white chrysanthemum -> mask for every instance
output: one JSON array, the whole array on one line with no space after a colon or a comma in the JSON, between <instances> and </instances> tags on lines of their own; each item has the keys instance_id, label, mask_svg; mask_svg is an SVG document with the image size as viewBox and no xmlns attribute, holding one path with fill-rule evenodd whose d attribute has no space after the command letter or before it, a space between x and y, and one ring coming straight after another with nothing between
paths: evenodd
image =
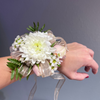
<instances>
[{"instance_id":1,"label":"white chrysanthemum","mask_svg":"<svg viewBox=\"0 0 100 100\"><path fill-rule=\"evenodd\" d=\"M21 47L19 49L20 52L23 52L22 57L25 58L25 61L31 61L33 65L36 61L43 63L45 62L45 59L51 59L51 53L52 53L56 50L53 46L52 48L51 45L50 40L53 38L49 36L48 33L40 32L39 31L34 33L30 32L28 36L27 34L25 37L22 37L23 41L24 42L20 45Z\"/></svg>"}]
</instances>

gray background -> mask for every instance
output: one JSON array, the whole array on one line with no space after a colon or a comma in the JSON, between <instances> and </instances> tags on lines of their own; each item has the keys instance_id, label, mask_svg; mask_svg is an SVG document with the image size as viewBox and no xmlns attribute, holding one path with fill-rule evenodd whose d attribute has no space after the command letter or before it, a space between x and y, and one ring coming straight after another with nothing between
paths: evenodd
<instances>
[{"instance_id":1,"label":"gray background","mask_svg":"<svg viewBox=\"0 0 100 100\"><path fill-rule=\"evenodd\" d=\"M0 0L0 57L9 55L9 48L12 43L14 39L18 34L21 35L27 32L26 27L28 27L28 25L32 25L33 20L35 22L39 21L41 27L44 23L46 24L46 28L44 29L51 29L54 33L56 36L60 36L64 38L65 39L67 43L73 42L77 42L81 43L94 50L95 54L94 58L100 66L100 0L15 0ZM66 81L61 90L59 96L59 100L100 100L100 71L95 75L94 76L90 70L89 75L90 75L89 79L84 79L86 80L80 81L70 80L66 78ZM18 81L0 90L0 100L27 100L30 91L34 83L34 82L33 74L29 79L27 82L26 79L22 79L22 81ZM34 100L53 100L53 95L54 91L57 81L50 78L44 78L38 77L38 87L34 97ZM82 68L78 71L84 72L84 68Z\"/></svg>"}]
</instances>

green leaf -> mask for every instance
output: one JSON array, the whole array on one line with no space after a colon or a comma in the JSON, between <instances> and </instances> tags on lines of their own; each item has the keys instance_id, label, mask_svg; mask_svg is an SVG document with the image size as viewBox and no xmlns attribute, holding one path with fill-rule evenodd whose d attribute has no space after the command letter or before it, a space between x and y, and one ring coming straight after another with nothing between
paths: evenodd
<instances>
[{"instance_id":1,"label":"green leaf","mask_svg":"<svg viewBox=\"0 0 100 100\"><path fill-rule=\"evenodd\" d=\"M30 75L30 74L25 78L28 80Z\"/></svg>"},{"instance_id":2,"label":"green leaf","mask_svg":"<svg viewBox=\"0 0 100 100\"><path fill-rule=\"evenodd\" d=\"M34 29L36 32L37 28L36 30L36 26L35 22L33 22L34 26Z\"/></svg>"},{"instance_id":3,"label":"green leaf","mask_svg":"<svg viewBox=\"0 0 100 100\"><path fill-rule=\"evenodd\" d=\"M52 52L51 55L54 55Z\"/></svg>"},{"instance_id":4,"label":"green leaf","mask_svg":"<svg viewBox=\"0 0 100 100\"><path fill-rule=\"evenodd\" d=\"M51 30L49 29L47 30L45 30L44 33L48 31L49 30Z\"/></svg>"},{"instance_id":5,"label":"green leaf","mask_svg":"<svg viewBox=\"0 0 100 100\"><path fill-rule=\"evenodd\" d=\"M8 67L12 70L16 69L12 67L7 64Z\"/></svg>"},{"instance_id":6,"label":"green leaf","mask_svg":"<svg viewBox=\"0 0 100 100\"><path fill-rule=\"evenodd\" d=\"M40 64L34 63L39 67Z\"/></svg>"},{"instance_id":7,"label":"green leaf","mask_svg":"<svg viewBox=\"0 0 100 100\"><path fill-rule=\"evenodd\" d=\"M38 31L42 31L45 27L45 23L40 30Z\"/></svg>"},{"instance_id":8,"label":"green leaf","mask_svg":"<svg viewBox=\"0 0 100 100\"><path fill-rule=\"evenodd\" d=\"M11 62L7 62L7 64L12 66L14 67L18 66L17 65Z\"/></svg>"},{"instance_id":9,"label":"green leaf","mask_svg":"<svg viewBox=\"0 0 100 100\"><path fill-rule=\"evenodd\" d=\"M14 77L15 71L13 69L11 75L11 81Z\"/></svg>"},{"instance_id":10,"label":"green leaf","mask_svg":"<svg viewBox=\"0 0 100 100\"><path fill-rule=\"evenodd\" d=\"M30 29L33 33L35 29L33 27L29 26Z\"/></svg>"},{"instance_id":11,"label":"green leaf","mask_svg":"<svg viewBox=\"0 0 100 100\"><path fill-rule=\"evenodd\" d=\"M18 76L19 76L19 80L20 82L23 76L19 73Z\"/></svg>"},{"instance_id":12,"label":"green leaf","mask_svg":"<svg viewBox=\"0 0 100 100\"><path fill-rule=\"evenodd\" d=\"M22 61L15 60L17 59L8 58L8 60L12 62L16 61L16 62L20 63Z\"/></svg>"},{"instance_id":13,"label":"green leaf","mask_svg":"<svg viewBox=\"0 0 100 100\"><path fill-rule=\"evenodd\" d=\"M31 65L28 71L28 74L32 68L32 67Z\"/></svg>"},{"instance_id":14,"label":"green leaf","mask_svg":"<svg viewBox=\"0 0 100 100\"><path fill-rule=\"evenodd\" d=\"M51 66L51 63L48 64Z\"/></svg>"},{"instance_id":15,"label":"green leaf","mask_svg":"<svg viewBox=\"0 0 100 100\"><path fill-rule=\"evenodd\" d=\"M18 80L18 68L16 68L16 80Z\"/></svg>"},{"instance_id":16,"label":"green leaf","mask_svg":"<svg viewBox=\"0 0 100 100\"><path fill-rule=\"evenodd\" d=\"M18 66L10 62L7 62L7 66L11 69L13 70Z\"/></svg>"},{"instance_id":17,"label":"green leaf","mask_svg":"<svg viewBox=\"0 0 100 100\"><path fill-rule=\"evenodd\" d=\"M30 29L34 29L30 26L29 27Z\"/></svg>"},{"instance_id":18,"label":"green leaf","mask_svg":"<svg viewBox=\"0 0 100 100\"><path fill-rule=\"evenodd\" d=\"M54 47L54 46L56 42L55 42L50 46L53 47Z\"/></svg>"},{"instance_id":19,"label":"green leaf","mask_svg":"<svg viewBox=\"0 0 100 100\"><path fill-rule=\"evenodd\" d=\"M28 27L27 30L31 31L30 27L29 29Z\"/></svg>"},{"instance_id":20,"label":"green leaf","mask_svg":"<svg viewBox=\"0 0 100 100\"><path fill-rule=\"evenodd\" d=\"M21 66L21 62L15 59L8 58L8 60L14 64L19 65L17 66Z\"/></svg>"},{"instance_id":21,"label":"green leaf","mask_svg":"<svg viewBox=\"0 0 100 100\"><path fill-rule=\"evenodd\" d=\"M32 68L32 67L31 65L28 71L28 74ZM27 81L31 73L26 77Z\"/></svg>"},{"instance_id":22,"label":"green leaf","mask_svg":"<svg viewBox=\"0 0 100 100\"><path fill-rule=\"evenodd\" d=\"M61 65L57 64L58 67L61 67Z\"/></svg>"},{"instance_id":23,"label":"green leaf","mask_svg":"<svg viewBox=\"0 0 100 100\"><path fill-rule=\"evenodd\" d=\"M19 71L21 72L23 69L23 65Z\"/></svg>"},{"instance_id":24,"label":"green leaf","mask_svg":"<svg viewBox=\"0 0 100 100\"><path fill-rule=\"evenodd\" d=\"M39 31L42 32L45 27L45 23L42 27L42 28L39 29L39 23L38 21L36 26L35 22L33 22L34 27L28 26L30 27L26 29L33 32L35 31ZM44 30L44 33L48 31L47 29L45 32ZM49 28L49 30L50 30L50 29Z\"/></svg>"},{"instance_id":25,"label":"green leaf","mask_svg":"<svg viewBox=\"0 0 100 100\"><path fill-rule=\"evenodd\" d=\"M37 32L39 28L39 22L37 22Z\"/></svg>"}]
</instances>

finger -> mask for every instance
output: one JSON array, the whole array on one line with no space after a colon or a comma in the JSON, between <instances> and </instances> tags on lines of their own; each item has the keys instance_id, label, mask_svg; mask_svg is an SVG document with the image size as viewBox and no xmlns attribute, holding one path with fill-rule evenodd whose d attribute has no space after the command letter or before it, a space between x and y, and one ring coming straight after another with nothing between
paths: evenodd
<instances>
[{"instance_id":1,"label":"finger","mask_svg":"<svg viewBox=\"0 0 100 100\"><path fill-rule=\"evenodd\" d=\"M98 71L98 69L99 67L95 60L91 58L89 58L89 59L85 61L85 66L87 66L91 68L92 68L92 71L95 75Z\"/></svg>"},{"instance_id":2,"label":"finger","mask_svg":"<svg viewBox=\"0 0 100 100\"><path fill-rule=\"evenodd\" d=\"M80 80L79 81L86 79L84 78L89 78L89 75L86 73L80 73L76 72L73 74L74 78L72 79L76 80Z\"/></svg>"},{"instance_id":3,"label":"finger","mask_svg":"<svg viewBox=\"0 0 100 100\"><path fill-rule=\"evenodd\" d=\"M89 68L91 67L85 66L84 70L87 72L91 69Z\"/></svg>"},{"instance_id":4,"label":"finger","mask_svg":"<svg viewBox=\"0 0 100 100\"><path fill-rule=\"evenodd\" d=\"M91 57L93 58L94 56L94 51L88 48L88 51Z\"/></svg>"}]
</instances>

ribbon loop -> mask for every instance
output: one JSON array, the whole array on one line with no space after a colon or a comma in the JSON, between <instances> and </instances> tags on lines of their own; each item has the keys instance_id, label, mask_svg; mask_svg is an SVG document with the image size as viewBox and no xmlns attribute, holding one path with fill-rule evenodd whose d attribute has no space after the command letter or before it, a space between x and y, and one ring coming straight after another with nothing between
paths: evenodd
<instances>
[{"instance_id":1,"label":"ribbon loop","mask_svg":"<svg viewBox=\"0 0 100 100\"><path fill-rule=\"evenodd\" d=\"M54 94L54 100L57 100L58 98L59 92L65 81L65 77L60 73L59 72L55 72L54 74L50 76L51 78L59 80L56 86ZM28 99L28 100L32 100L36 91L37 87L37 76L34 74L35 83L33 87L30 92Z\"/></svg>"},{"instance_id":2,"label":"ribbon loop","mask_svg":"<svg viewBox=\"0 0 100 100\"><path fill-rule=\"evenodd\" d=\"M33 98L37 88L37 77L34 73L34 77L35 83L33 87L30 92L28 99L29 100L33 100Z\"/></svg>"},{"instance_id":3,"label":"ribbon loop","mask_svg":"<svg viewBox=\"0 0 100 100\"><path fill-rule=\"evenodd\" d=\"M65 81L65 77L60 73L59 72L55 72L54 75L51 76L51 78L59 80L56 86L54 94L54 100L58 100L58 98L59 92Z\"/></svg>"}]
</instances>

